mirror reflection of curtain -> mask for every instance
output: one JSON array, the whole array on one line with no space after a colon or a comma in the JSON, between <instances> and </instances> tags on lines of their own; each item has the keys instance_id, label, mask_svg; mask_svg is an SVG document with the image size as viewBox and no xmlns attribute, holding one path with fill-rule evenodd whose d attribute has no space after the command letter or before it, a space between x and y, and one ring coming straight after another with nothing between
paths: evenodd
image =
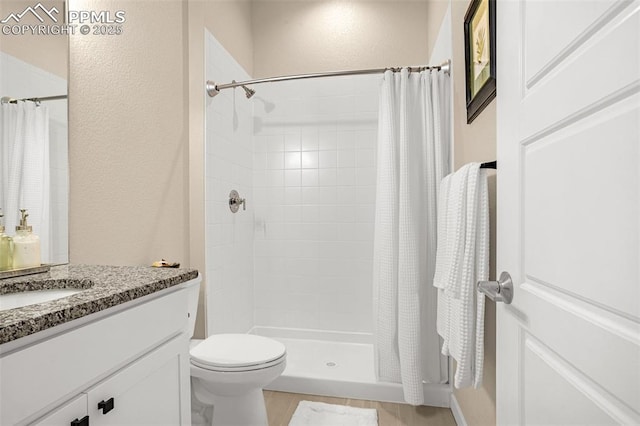
<instances>
[{"instance_id":1,"label":"mirror reflection of curtain","mask_svg":"<svg viewBox=\"0 0 640 426\"><path fill-rule=\"evenodd\" d=\"M19 221L19 209L27 209L29 214L28 222L33 228L33 232L41 238L41 263L49 263L53 244L50 237L51 229L50 192L49 112L45 105L38 106L33 102L19 102L15 104L2 104L0 119L0 203L5 215L6 234L14 235L16 225Z\"/></svg>"}]
</instances>

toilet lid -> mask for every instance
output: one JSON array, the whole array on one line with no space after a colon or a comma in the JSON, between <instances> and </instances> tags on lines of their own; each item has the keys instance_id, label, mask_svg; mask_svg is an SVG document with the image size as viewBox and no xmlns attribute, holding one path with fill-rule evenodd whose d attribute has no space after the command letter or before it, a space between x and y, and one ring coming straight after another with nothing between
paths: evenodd
<instances>
[{"instance_id":1,"label":"toilet lid","mask_svg":"<svg viewBox=\"0 0 640 426\"><path fill-rule=\"evenodd\" d=\"M214 367L233 368L258 365L268 363L284 356L286 349L282 343L272 339L260 336L248 334L217 334L209 337L190 350L191 359L199 364L202 364Z\"/></svg>"}]
</instances>

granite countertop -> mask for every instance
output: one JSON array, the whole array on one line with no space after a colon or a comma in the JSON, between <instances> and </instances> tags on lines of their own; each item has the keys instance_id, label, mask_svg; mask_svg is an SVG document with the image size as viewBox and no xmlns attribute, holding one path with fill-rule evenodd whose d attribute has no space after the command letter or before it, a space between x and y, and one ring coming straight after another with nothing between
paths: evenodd
<instances>
[{"instance_id":1,"label":"granite countertop","mask_svg":"<svg viewBox=\"0 0 640 426\"><path fill-rule=\"evenodd\" d=\"M72 288L83 290L68 297L8 310L0 311L0 345L44 330L168 288L196 278L198 274L197 270L183 269L119 266L76 265L53 266L50 272L0 280L0 294L12 293L33 290Z\"/></svg>"}]
</instances>

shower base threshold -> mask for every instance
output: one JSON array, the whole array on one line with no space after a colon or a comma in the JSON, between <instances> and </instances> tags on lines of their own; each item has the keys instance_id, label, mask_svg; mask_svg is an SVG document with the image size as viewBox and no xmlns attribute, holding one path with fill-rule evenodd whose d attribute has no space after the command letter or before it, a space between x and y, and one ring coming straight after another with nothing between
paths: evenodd
<instances>
[{"instance_id":1,"label":"shower base threshold","mask_svg":"<svg viewBox=\"0 0 640 426\"><path fill-rule=\"evenodd\" d=\"M287 347L287 367L281 376L265 388L269 390L355 399L404 403L402 388L400 384L377 381L375 375L373 346L371 336L363 333L345 333L325 332L314 330L297 330L260 327L255 327L251 333L277 339ZM425 405L449 408L451 391L448 384L425 384Z\"/></svg>"}]
</instances>

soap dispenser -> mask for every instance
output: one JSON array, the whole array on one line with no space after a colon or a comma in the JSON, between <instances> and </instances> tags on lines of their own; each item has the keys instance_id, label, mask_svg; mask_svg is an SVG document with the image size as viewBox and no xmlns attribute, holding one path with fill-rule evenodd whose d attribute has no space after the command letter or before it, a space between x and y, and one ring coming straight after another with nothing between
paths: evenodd
<instances>
[{"instance_id":1,"label":"soap dispenser","mask_svg":"<svg viewBox=\"0 0 640 426\"><path fill-rule=\"evenodd\" d=\"M20 269L41 266L40 259L40 240L38 236L32 233L32 227L27 224L27 220L28 214L26 209L20 209L21 215L20 225L16 226L16 234L13 239L13 269Z\"/></svg>"},{"instance_id":2,"label":"soap dispenser","mask_svg":"<svg viewBox=\"0 0 640 426\"><path fill-rule=\"evenodd\" d=\"M9 270L13 268L12 245L12 238L4 233L5 229L3 219L4 215L0 209L0 271L4 271Z\"/></svg>"}]
</instances>

